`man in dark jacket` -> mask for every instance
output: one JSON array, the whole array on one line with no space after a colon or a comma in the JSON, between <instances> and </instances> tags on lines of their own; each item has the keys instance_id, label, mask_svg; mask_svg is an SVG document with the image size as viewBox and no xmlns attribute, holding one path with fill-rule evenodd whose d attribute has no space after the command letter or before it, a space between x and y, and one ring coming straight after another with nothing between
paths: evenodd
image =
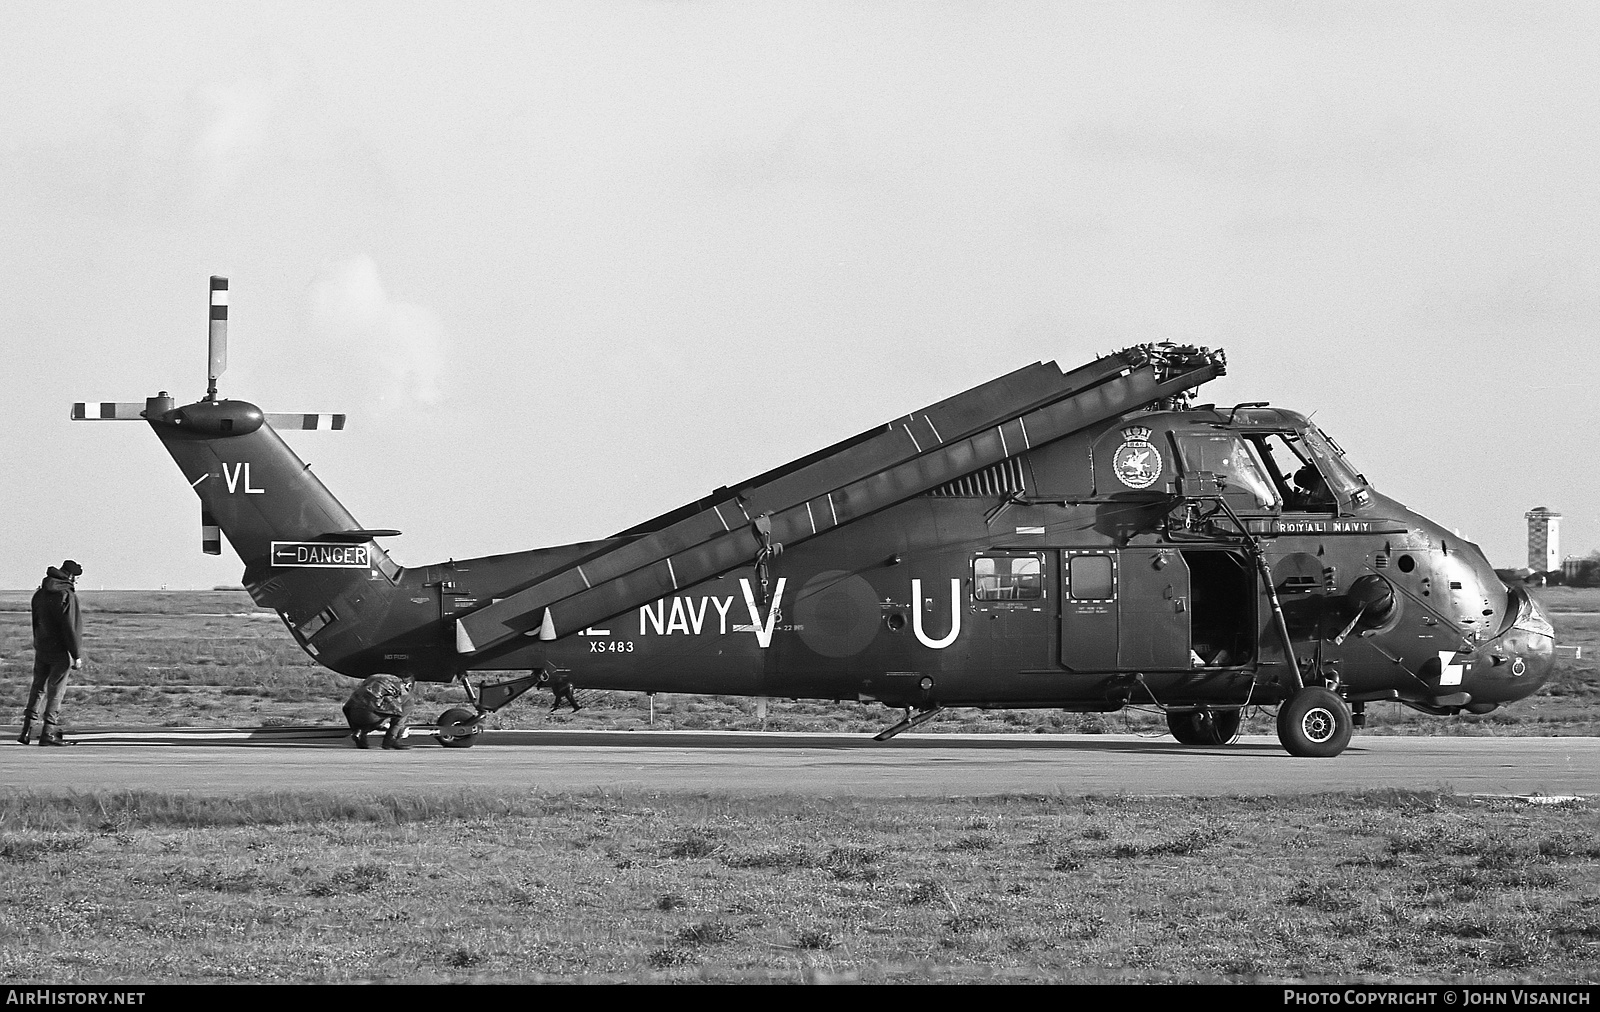
<instances>
[{"instance_id":1,"label":"man in dark jacket","mask_svg":"<svg viewBox=\"0 0 1600 1012\"><path fill-rule=\"evenodd\" d=\"M575 698L572 684L570 680L560 675L553 675L550 680L549 685L553 695L553 703L549 712L555 713L564 701L570 705L572 713L581 709Z\"/></svg>"},{"instance_id":2,"label":"man in dark jacket","mask_svg":"<svg viewBox=\"0 0 1600 1012\"><path fill-rule=\"evenodd\" d=\"M401 750L413 747L405 740L408 713L410 709L412 680L389 674L376 674L365 679L352 693L343 709L357 748L368 748L366 740L367 734L380 728L387 727L383 743L383 748Z\"/></svg>"},{"instance_id":3,"label":"man in dark jacket","mask_svg":"<svg viewBox=\"0 0 1600 1012\"><path fill-rule=\"evenodd\" d=\"M82 626L79 605L75 590L75 580L84 571L76 561L66 560L59 568L51 567L31 601L33 641L36 653L32 686L18 741L27 745L34 722L43 716L39 745L56 746L65 745L60 727L60 707L69 670L82 667Z\"/></svg>"}]
</instances>

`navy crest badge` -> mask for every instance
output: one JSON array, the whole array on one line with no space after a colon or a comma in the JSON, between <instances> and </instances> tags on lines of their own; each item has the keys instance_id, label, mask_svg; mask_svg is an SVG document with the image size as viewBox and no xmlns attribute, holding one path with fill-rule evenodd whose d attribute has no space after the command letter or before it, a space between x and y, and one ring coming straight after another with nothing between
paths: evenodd
<instances>
[{"instance_id":1,"label":"navy crest badge","mask_svg":"<svg viewBox=\"0 0 1600 1012\"><path fill-rule=\"evenodd\" d=\"M1112 467L1117 478L1128 487L1135 489L1144 489L1154 484L1163 471L1163 459L1159 450L1150 440L1152 430L1142 426L1132 426L1121 430L1124 441L1117 449L1113 458Z\"/></svg>"}]
</instances>

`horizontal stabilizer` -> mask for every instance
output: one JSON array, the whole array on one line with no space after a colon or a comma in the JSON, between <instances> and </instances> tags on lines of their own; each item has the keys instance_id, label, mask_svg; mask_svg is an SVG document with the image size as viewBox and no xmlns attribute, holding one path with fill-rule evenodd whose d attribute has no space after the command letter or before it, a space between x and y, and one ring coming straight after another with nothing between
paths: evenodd
<instances>
[{"instance_id":1,"label":"horizontal stabilizer","mask_svg":"<svg viewBox=\"0 0 1600 1012\"><path fill-rule=\"evenodd\" d=\"M277 429L304 430L342 430L345 426L346 414L288 413L265 413L264 417L268 424Z\"/></svg>"},{"instance_id":2,"label":"horizontal stabilizer","mask_svg":"<svg viewBox=\"0 0 1600 1012\"><path fill-rule=\"evenodd\" d=\"M145 402L76 402L72 404L71 420L144 420Z\"/></svg>"}]
</instances>

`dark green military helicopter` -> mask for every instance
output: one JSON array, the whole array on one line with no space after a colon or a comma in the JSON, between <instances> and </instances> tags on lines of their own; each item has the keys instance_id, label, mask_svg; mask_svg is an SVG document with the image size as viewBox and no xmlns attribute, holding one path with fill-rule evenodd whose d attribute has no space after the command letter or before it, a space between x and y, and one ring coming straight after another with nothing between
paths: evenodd
<instances>
[{"instance_id":1,"label":"dark green military helicopter","mask_svg":"<svg viewBox=\"0 0 1600 1012\"><path fill-rule=\"evenodd\" d=\"M400 566L376 540L399 532L362 527L281 439L275 428L343 428L343 416L266 414L253 404L217 396L226 357L227 278L212 278L210 387L203 399L180 407L165 391L141 403L76 404L77 419L144 419L202 500L203 550L218 555L223 534L245 564L244 585L320 664L350 677L386 672L463 685L474 705L442 713L434 731L444 746L470 746L484 716L552 678L586 688L879 702L906 712L880 739L921 723L947 707L1113 711L1133 705L1160 708L1179 743L1221 745L1235 738L1245 707L1276 706L1280 742L1294 756L1337 756L1370 702L1394 701L1431 714L1484 713L1536 691L1553 669L1553 626L1524 589L1503 585L1478 547L1374 490L1337 445L1300 414L1259 403L1189 406L1191 391L1225 371L1222 351L1162 344L1131 348L1065 373L1052 363L1032 364L599 541L413 567ZM520 672L518 676L473 684L474 672Z\"/></svg>"}]
</instances>

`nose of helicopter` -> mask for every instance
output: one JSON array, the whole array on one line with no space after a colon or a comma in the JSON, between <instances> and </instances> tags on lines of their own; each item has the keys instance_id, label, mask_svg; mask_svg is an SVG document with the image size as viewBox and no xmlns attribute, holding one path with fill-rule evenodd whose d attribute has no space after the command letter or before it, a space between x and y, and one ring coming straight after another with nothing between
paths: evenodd
<instances>
[{"instance_id":1,"label":"nose of helicopter","mask_svg":"<svg viewBox=\"0 0 1600 1012\"><path fill-rule=\"evenodd\" d=\"M1553 623L1541 605L1528 594L1529 616L1526 622L1519 620L1518 627L1530 633L1526 643L1528 648L1527 657L1530 667L1528 675L1542 685L1548 678L1554 667L1556 642Z\"/></svg>"},{"instance_id":2,"label":"nose of helicopter","mask_svg":"<svg viewBox=\"0 0 1600 1012\"><path fill-rule=\"evenodd\" d=\"M1543 607L1522 586L1509 589L1509 602L1517 609L1509 628L1487 646L1494 660L1493 675L1498 701L1508 701L1529 696L1547 682L1555 668L1555 635L1553 625ZM1476 692L1475 697L1484 698Z\"/></svg>"}]
</instances>

